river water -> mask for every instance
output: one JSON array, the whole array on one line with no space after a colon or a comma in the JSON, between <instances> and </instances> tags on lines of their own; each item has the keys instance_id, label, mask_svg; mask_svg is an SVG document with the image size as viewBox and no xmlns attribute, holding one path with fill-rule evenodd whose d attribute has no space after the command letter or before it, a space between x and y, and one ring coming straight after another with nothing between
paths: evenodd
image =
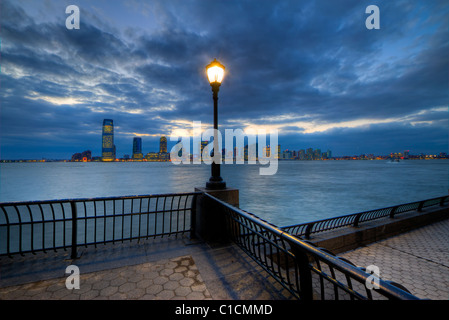
<instances>
[{"instance_id":1,"label":"river water","mask_svg":"<svg viewBox=\"0 0 449 320\"><path fill-rule=\"evenodd\" d=\"M280 161L276 175L259 175L259 165L239 164L221 164L221 175L229 187L239 189L240 207L279 226L295 224L431 198L448 194L449 160L405 160L394 164L385 160L366 161L361 160L339 161ZM74 162L49 162L45 163L0 163L0 202L100 197L190 192L196 187L203 187L210 176L210 166L205 164L197 165L190 164L176 165L169 162L117 162L113 163L91 162L86 163Z\"/></svg>"}]
</instances>

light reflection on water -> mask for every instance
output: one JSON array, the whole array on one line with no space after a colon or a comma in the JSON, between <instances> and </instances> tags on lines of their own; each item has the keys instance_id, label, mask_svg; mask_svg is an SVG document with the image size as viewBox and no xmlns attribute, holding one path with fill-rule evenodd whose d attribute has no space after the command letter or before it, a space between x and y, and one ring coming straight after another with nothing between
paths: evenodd
<instances>
[{"instance_id":1,"label":"light reflection on water","mask_svg":"<svg viewBox=\"0 0 449 320\"><path fill-rule=\"evenodd\" d=\"M316 220L445 195L448 191L449 160L410 160L392 164L383 160L371 161L280 161L277 174L270 176L260 176L258 165L222 164L221 173L228 186L239 189L240 197L240 207L280 226ZM210 175L210 165L175 165L170 163L142 162L102 163L68 163L55 162L51 163L0 163L0 201L16 201L98 197L189 192L193 191L195 187L204 187Z\"/></svg>"}]
</instances>

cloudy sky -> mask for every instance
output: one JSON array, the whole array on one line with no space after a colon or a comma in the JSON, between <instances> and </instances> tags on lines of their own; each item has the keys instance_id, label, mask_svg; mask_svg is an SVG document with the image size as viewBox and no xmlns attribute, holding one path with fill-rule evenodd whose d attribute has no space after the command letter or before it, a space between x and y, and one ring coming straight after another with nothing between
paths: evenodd
<instances>
[{"instance_id":1,"label":"cloudy sky","mask_svg":"<svg viewBox=\"0 0 449 320\"><path fill-rule=\"evenodd\" d=\"M147 1L72 0L68 1L2 0L0 10L1 18L0 139L2 159L31 158L70 158L73 153L90 149L94 155L101 156L101 125L104 118L114 119L117 156L132 154L132 137L142 136L144 153L157 150L159 137L180 129L192 129L192 121L201 121L205 130L213 124L212 94L205 75L205 66L215 57L226 66L226 75L219 94L219 128L251 128L278 129L280 148L297 150L311 147L332 150L333 155L380 154L410 150L410 154L448 152L449 43L448 6L446 0L396 0L390 1L366 0L292 0L179 0ZM380 10L380 30L368 30L365 25L368 5L377 5ZM66 7L73 4L80 8L80 29L66 29Z\"/></svg>"}]
</instances>

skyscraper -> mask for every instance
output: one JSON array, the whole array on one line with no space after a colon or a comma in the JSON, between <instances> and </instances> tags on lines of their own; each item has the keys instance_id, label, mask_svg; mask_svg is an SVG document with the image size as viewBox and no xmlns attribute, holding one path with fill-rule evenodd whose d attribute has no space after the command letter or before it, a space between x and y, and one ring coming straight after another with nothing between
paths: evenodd
<instances>
[{"instance_id":1,"label":"skyscraper","mask_svg":"<svg viewBox=\"0 0 449 320\"><path fill-rule=\"evenodd\" d=\"M162 153L167 153L167 140L165 136L162 136L160 139L160 149L159 153L164 154Z\"/></svg>"},{"instance_id":2,"label":"skyscraper","mask_svg":"<svg viewBox=\"0 0 449 320\"><path fill-rule=\"evenodd\" d=\"M313 160L313 158L314 152L312 148L308 148L306 151L306 160Z\"/></svg>"},{"instance_id":3,"label":"skyscraper","mask_svg":"<svg viewBox=\"0 0 449 320\"><path fill-rule=\"evenodd\" d=\"M266 145L268 146L263 147L263 157L270 157L271 155L271 150L270 145Z\"/></svg>"},{"instance_id":4,"label":"skyscraper","mask_svg":"<svg viewBox=\"0 0 449 320\"><path fill-rule=\"evenodd\" d=\"M167 151L167 138L164 136L163 135L160 139L160 147L158 155L160 161L169 161L170 157L170 155Z\"/></svg>"},{"instance_id":5,"label":"skyscraper","mask_svg":"<svg viewBox=\"0 0 449 320\"><path fill-rule=\"evenodd\" d=\"M133 151L132 158L136 160L140 160L143 159L142 146L142 139L139 137L135 137L133 140Z\"/></svg>"},{"instance_id":6,"label":"skyscraper","mask_svg":"<svg viewBox=\"0 0 449 320\"><path fill-rule=\"evenodd\" d=\"M115 154L114 135L113 120L109 119L104 119L103 121L102 134L102 161L114 161L116 157Z\"/></svg>"}]
</instances>

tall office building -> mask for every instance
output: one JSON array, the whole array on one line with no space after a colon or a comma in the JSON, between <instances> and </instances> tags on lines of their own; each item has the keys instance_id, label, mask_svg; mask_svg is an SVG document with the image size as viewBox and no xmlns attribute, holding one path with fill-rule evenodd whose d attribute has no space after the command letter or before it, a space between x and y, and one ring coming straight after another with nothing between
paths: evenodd
<instances>
[{"instance_id":1,"label":"tall office building","mask_svg":"<svg viewBox=\"0 0 449 320\"><path fill-rule=\"evenodd\" d=\"M291 151L287 149L288 150L284 150L282 154L282 159L287 160L293 159L292 158L292 153Z\"/></svg>"},{"instance_id":2,"label":"tall office building","mask_svg":"<svg viewBox=\"0 0 449 320\"><path fill-rule=\"evenodd\" d=\"M167 138L164 136L163 135L160 139L160 146L158 155L160 161L169 161L170 157L170 155L167 151Z\"/></svg>"},{"instance_id":3,"label":"tall office building","mask_svg":"<svg viewBox=\"0 0 449 320\"><path fill-rule=\"evenodd\" d=\"M102 134L102 161L114 161L116 157L115 153L114 136L113 120L109 119L104 119L103 121Z\"/></svg>"},{"instance_id":4,"label":"tall office building","mask_svg":"<svg viewBox=\"0 0 449 320\"><path fill-rule=\"evenodd\" d=\"M313 158L314 152L312 148L308 148L306 151L306 160L313 160Z\"/></svg>"},{"instance_id":5,"label":"tall office building","mask_svg":"<svg viewBox=\"0 0 449 320\"><path fill-rule=\"evenodd\" d=\"M271 155L271 150L270 145L266 145L268 146L263 147L263 157L270 157Z\"/></svg>"},{"instance_id":6,"label":"tall office building","mask_svg":"<svg viewBox=\"0 0 449 320\"><path fill-rule=\"evenodd\" d=\"M133 151L132 158L136 160L140 160L143 159L142 146L142 140L140 137L137 137L133 138Z\"/></svg>"},{"instance_id":7,"label":"tall office building","mask_svg":"<svg viewBox=\"0 0 449 320\"><path fill-rule=\"evenodd\" d=\"M167 153L167 138L164 136L163 135L160 139L160 149L159 153Z\"/></svg>"}]
</instances>

